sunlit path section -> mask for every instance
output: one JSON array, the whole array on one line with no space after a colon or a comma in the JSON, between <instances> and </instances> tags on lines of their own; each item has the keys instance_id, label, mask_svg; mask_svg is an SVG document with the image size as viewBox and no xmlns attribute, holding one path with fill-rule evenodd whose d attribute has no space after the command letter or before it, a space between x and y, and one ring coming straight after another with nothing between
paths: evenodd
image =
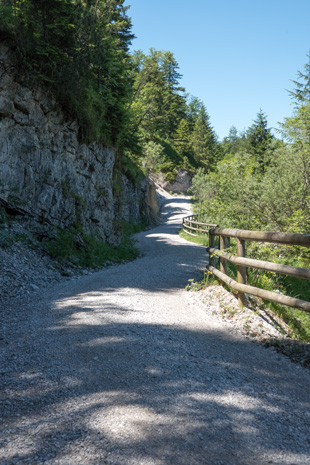
<instances>
[{"instance_id":1,"label":"sunlit path section","mask_svg":"<svg viewBox=\"0 0 310 465\"><path fill-rule=\"evenodd\" d=\"M309 372L272 351L235 334L201 309L192 305L185 288L189 278L199 278L207 260L204 247L184 241L178 234L184 216L190 214L190 200L185 197L171 197L163 204L161 225L137 235L137 243L142 255L136 261L108 268L88 276L55 286L43 299L26 308L21 305L20 319L14 345L4 340L2 354L6 369L1 370L4 401L1 405L2 424L1 464L95 465L268 465L310 465Z\"/></svg>"}]
</instances>

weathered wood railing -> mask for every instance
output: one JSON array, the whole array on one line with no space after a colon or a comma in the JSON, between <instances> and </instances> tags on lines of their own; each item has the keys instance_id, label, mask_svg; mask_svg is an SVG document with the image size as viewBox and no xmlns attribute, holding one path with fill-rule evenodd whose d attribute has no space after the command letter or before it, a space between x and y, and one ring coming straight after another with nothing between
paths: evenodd
<instances>
[{"instance_id":1,"label":"weathered wood railing","mask_svg":"<svg viewBox=\"0 0 310 465\"><path fill-rule=\"evenodd\" d=\"M247 301L247 294L253 295L261 298L305 311L310 313L310 302L295 298L247 285L247 276L246 269L249 267L283 274L305 279L310 279L310 269L278 264L271 262L246 258L246 251L245 242L250 241L263 242L310 247L310 235L281 233L275 232L262 232L258 231L221 228L211 224L198 222L196 214L183 219L183 231L194 236L199 236L202 232L209 235L209 247L206 248L209 255L209 262L208 269L223 282L238 291L238 299L240 305L245 305ZM227 275L227 261L237 265L237 282ZM236 239L237 243L237 256L231 254L223 251L230 246L230 238ZM213 256L218 256L220 259L220 270L214 267ZM215 247L215 237L219 235L219 249Z\"/></svg>"},{"instance_id":2,"label":"weathered wood railing","mask_svg":"<svg viewBox=\"0 0 310 465\"><path fill-rule=\"evenodd\" d=\"M197 217L197 215L191 215L184 218L183 219L183 230L188 234L194 236L198 236L199 234L200 233L209 234L209 232L210 228L214 228L218 226L217 224L205 223L203 223L196 221Z\"/></svg>"}]
</instances>

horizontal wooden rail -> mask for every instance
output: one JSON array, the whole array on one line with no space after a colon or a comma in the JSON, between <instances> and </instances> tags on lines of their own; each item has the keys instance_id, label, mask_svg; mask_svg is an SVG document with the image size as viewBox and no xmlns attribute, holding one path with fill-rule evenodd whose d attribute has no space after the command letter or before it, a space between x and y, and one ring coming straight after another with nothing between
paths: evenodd
<instances>
[{"instance_id":1,"label":"horizontal wooden rail","mask_svg":"<svg viewBox=\"0 0 310 465\"><path fill-rule=\"evenodd\" d=\"M209 226L215 228L219 225L215 224L203 223L192 220L185 220L185 223L195 224L196 225L201 226L199 225L204 226Z\"/></svg>"},{"instance_id":2,"label":"horizontal wooden rail","mask_svg":"<svg viewBox=\"0 0 310 465\"><path fill-rule=\"evenodd\" d=\"M253 268L292 276L304 279L310 279L310 269L284 265L266 261L246 258L246 241L252 241L301 246L310 247L310 234L297 234L274 232L269 232L224 228L220 228L214 224L197 222L197 215L192 215L183 219L183 227L185 232L193 236L197 236L203 232L209 234L209 247L206 249L209 254L209 270L222 281L238 291L238 299L240 305L246 305L247 301L247 293L264 299L310 312L310 302L306 302L302 300L251 286L247 285L247 268ZM237 265L237 281L235 281L227 275L227 263L228 261ZM237 243L237 256L230 254L224 250L230 247L230 238L234 238ZM220 259L220 270L214 267L213 256L218 256ZM215 246L215 236L219 236L220 251ZM203 226L209 229L200 229Z\"/></svg>"},{"instance_id":3,"label":"horizontal wooden rail","mask_svg":"<svg viewBox=\"0 0 310 465\"><path fill-rule=\"evenodd\" d=\"M209 270L222 281L234 289L243 293L247 293L258 297L284 305L300 309L307 312L310 312L310 302L305 301L280 294L251 286L239 283L234 280L212 266L208 266Z\"/></svg>"},{"instance_id":4,"label":"horizontal wooden rail","mask_svg":"<svg viewBox=\"0 0 310 465\"><path fill-rule=\"evenodd\" d=\"M186 232L185 230L186 234L188 234L192 236L197 237L197 234L191 233L191 232L186 230Z\"/></svg>"},{"instance_id":5,"label":"horizontal wooden rail","mask_svg":"<svg viewBox=\"0 0 310 465\"><path fill-rule=\"evenodd\" d=\"M211 234L217 235L236 238L243 240L256 241L260 242L281 243L291 245L310 246L310 234L296 234L273 232L268 232L245 230L222 228L216 228Z\"/></svg>"},{"instance_id":6,"label":"horizontal wooden rail","mask_svg":"<svg viewBox=\"0 0 310 465\"><path fill-rule=\"evenodd\" d=\"M212 228L215 228L219 225L215 224L204 223L196 221L197 215L191 215L184 218L183 219L183 228L186 233L189 234L193 236L197 236L202 233L207 234L209 234L209 230ZM209 229L203 229L198 226L204 226L208 228ZM191 231L196 231L197 234L195 234Z\"/></svg>"},{"instance_id":7,"label":"horizontal wooden rail","mask_svg":"<svg viewBox=\"0 0 310 465\"><path fill-rule=\"evenodd\" d=\"M200 232L203 232L207 234L209 233L209 230L202 229L198 229L195 227L190 226L187 224L182 226L184 227L182 228L184 228Z\"/></svg>"},{"instance_id":8,"label":"horizontal wooden rail","mask_svg":"<svg viewBox=\"0 0 310 465\"><path fill-rule=\"evenodd\" d=\"M207 247L207 252L222 258L230 262L235 264L253 268L292 276L305 279L310 279L310 269L297 267L286 265L273 263L271 262L253 259L249 259L244 257L237 257L233 255L220 251L218 249Z\"/></svg>"}]
</instances>

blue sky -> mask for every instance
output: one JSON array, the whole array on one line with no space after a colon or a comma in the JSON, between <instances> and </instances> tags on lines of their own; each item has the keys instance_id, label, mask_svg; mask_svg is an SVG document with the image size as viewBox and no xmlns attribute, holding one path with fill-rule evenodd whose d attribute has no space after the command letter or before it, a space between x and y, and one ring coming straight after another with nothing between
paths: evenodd
<instances>
[{"instance_id":1,"label":"blue sky","mask_svg":"<svg viewBox=\"0 0 310 465\"><path fill-rule=\"evenodd\" d=\"M133 23L133 31L137 38L133 41L132 50L142 49L146 54L151 47L160 50L168 50L173 52L183 76L181 83L188 93L201 99L206 106L213 126L220 139L228 135L229 129L233 124L240 132L250 126L261 108L267 116L269 127L278 127L277 123L292 114L292 101L287 91L293 89L292 80L296 79L298 70L302 71L310 51L310 32L309 28L310 8L310 0L126 0L125 5L131 5L128 13Z\"/></svg>"}]
</instances>

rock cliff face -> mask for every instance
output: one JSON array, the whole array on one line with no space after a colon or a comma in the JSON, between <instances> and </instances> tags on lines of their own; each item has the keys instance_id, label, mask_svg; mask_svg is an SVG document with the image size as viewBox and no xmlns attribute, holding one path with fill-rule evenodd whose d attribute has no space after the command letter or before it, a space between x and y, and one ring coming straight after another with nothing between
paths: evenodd
<instances>
[{"instance_id":1,"label":"rock cliff face","mask_svg":"<svg viewBox=\"0 0 310 465\"><path fill-rule=\"evenodd\" d=\"M79 224L87 234L92 234L111 243L117 243L119 239L117 224L124 220L138 222L142 215L155 222L157 215L156 192L152 183L145 178L137 188L123 175L120 176L117 195L113 195L113 176L116 153L112 147L105 148L95 143L88 145L80 143L78 136L79 128L76 122L66 120L55 100L40 88L29 89L22 86L16 79L16 67L8 49L0 45L0 204L10 213L17 216L24 225L34 232L44 235L49 234L57 227L65 229L73 225Z\"/></svg>"},{"instance_id":2,"label":"rock cliff face","mask_svg":"<svg viewBox=\"0 0 310 465\"><path fill-rule=\"evenodd\" d=\"M176 177L174 182L170 183L167 181L162 173L160 173L153 175L154 181L158 184L165 190L169 192L176 193L180 194L181 193L185 194L192 185L192 178L188 171L179 169L178 168Z\"/></svg>"}]
</instances>

